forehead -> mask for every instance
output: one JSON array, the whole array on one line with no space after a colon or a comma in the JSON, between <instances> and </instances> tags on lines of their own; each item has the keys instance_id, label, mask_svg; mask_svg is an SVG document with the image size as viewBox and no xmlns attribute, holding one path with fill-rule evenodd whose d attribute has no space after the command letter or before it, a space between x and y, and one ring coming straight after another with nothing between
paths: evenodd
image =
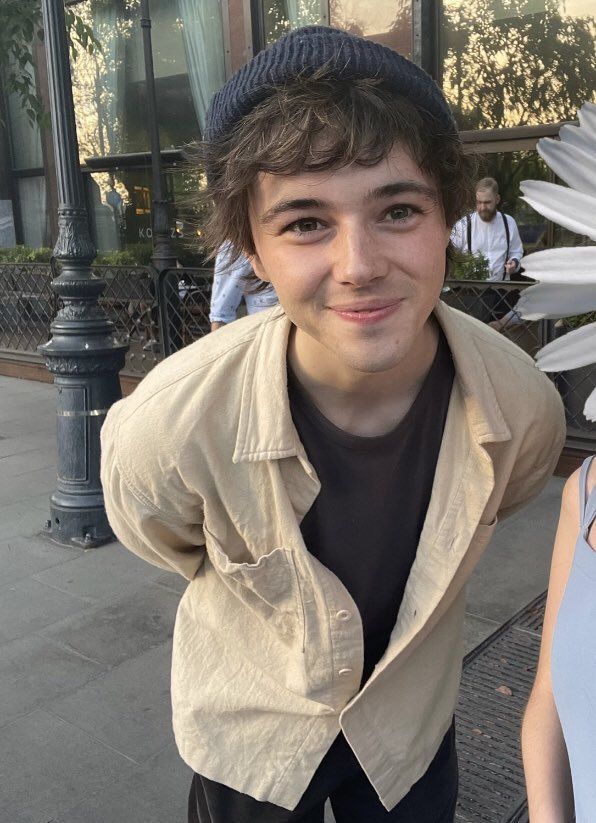
<instances>
[{"instance_id":1,"label":"forehead","mask_svg":"<svg viewBox=\"0 0 596 823\"><path fill-rule=\"evenodd\" d=\"M307 170L285 175L262 172L258 176L250 191L251 206L257 211L269 207L273 201L289 198L315 198L345 204L359 201L372 190L391 182L409 181L432 187L436 191L437 187L431 177L421 169L407 148L398 143L391 150L382 160L373 165L360 165L356 163L338 168L319 171Z\"/></svg>"},{"instance_id":2,"label":"forehead","mask_svg":"<svg viewBox=\"0 0 596 823\"><path fill-rule=\"evenodd\" d=\"M476 193L476 199L480 201L480 200L484 201L493 199L496 195L492 191L488 189L479 189Z\"/></svg>"}]
</instances>

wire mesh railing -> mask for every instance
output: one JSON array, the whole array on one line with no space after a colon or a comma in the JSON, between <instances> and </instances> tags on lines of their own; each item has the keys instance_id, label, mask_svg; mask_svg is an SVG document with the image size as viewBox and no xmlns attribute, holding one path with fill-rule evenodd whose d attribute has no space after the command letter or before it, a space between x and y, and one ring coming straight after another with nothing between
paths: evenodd
<instances>
[{"instance_id":1,"label":"wire mesh railing","mask_svg":"<svg viewBox=\"0 0 596 823\"><path fill-rule=\"evenodd\" d=\"M212 269L176 268L158 274L152 267L134 266L96 266L93 271L105 280L106 286L100 302L109 319L114 323L116 337L129 345L123 372L132 376L143 377L163 358L207 334L210 328L209 315L212 281ZM49 339L51 321L60 305L51 288L51 282L56 273L48 263L2 263L0 267L0 349L4 355L17 352L35 355L38 346ZM493 326L532 357L544 345L566 331L560 325L551 321L526 322L514 311L519 294L529 283L447 280L441 298L449 305ZM596 365L551 376L564 400L570 440L596 442L596 425L587 421L583 415L584 402L596 386Z\"/></svg>"},{"instance_id":2,"label":"wire mesh railing","mask_svg":"<svg viewBox=\"0 0 596 823\"><path fill-rule=\"evenodd\" d=\"M488 283L484 281L447 280L441 298L450 305L492 326L533 357L542 346L567 332L566 324L550 321L524 322L514 309L521 292L532 282L510 282ZM587 398L596 387L596 364L586 367L549 375L556 385L564 404L569 440L596 442L596 424L585 419L583 409Z\"/></svg>"}]
</instances>

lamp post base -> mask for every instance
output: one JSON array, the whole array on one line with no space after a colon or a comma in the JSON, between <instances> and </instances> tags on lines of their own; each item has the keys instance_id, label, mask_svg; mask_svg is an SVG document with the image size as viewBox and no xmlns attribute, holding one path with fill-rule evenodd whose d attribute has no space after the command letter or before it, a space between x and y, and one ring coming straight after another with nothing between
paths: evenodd
<instances>
[{"instance_id":1,"label":"lamp post base","mask_svg":"<svg viewBox=\"0 0 596 823\"><path fill-rule=\"evenodd\" d=\"M62 504L56 501L54 494L50 499L50 518L46 523L45 535L55 543L62 546L74 546L78 548L89 549L98 547L116 540L108 522L103 503L82 508L81 506L75 507Z\"/></svg>"}]
</instances>

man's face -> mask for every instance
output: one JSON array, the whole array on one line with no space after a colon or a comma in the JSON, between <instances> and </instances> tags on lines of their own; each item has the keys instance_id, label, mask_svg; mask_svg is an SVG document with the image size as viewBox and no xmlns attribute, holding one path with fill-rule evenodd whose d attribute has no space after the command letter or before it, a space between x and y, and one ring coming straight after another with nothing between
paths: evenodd
<instances>
[{"instance_id":1,"label":"man's face","mask_svg":"<svg viewBox=\"0 0 596 823\"><path fill-rule=\"evenodd\" d=\"M494 194L490 189L479 189L476 193L476 207L478 214L483 221L490 222L495 216L500 198L498 194Z\"/></svg>"},{"instance_id":2,"label":"man's face","mask_svg":"<svg viewBox=\"0 0 596 823\"><path fill-rule=\"evenodd\" d=\"M300 335L309 335L309 351L323 364L368 373L383 372L399 364L411 352L438 299L444 281L446 250L450 235L435 182L421 171L408 152L397 145L387 158L373 166L354 165L334 171L301 173L284 176L261 174L250 195L250 220L256 252L253 264L257 276L274 284L281 304Z\"/></svg>"}]
</instances>

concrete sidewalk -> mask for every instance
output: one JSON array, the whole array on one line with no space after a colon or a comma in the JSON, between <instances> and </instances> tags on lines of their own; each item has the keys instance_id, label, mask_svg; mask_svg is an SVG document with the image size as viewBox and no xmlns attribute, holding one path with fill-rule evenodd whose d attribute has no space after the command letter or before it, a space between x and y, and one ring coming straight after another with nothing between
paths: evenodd
<instances>
[{"instance_id":1,"label":"concrete sidewalk","mask_svg":"<svg viewBox=\"0 0 596 823\"><path fill-rule=\"evenodd\" d=\"M39 534L48 516L48 498L55 485L55 407L53 386L0 377L0 774L0 823L183 823L191 773L176 752L170 725L169 672L172 626L184 581L138 560L117 543L88 551L58 547ZM471 649L519 609L545 589L563 479L553 478L538 500L500 526L469 587L469 609L466 619L466 648Z\"/></svg>"}]
</instances>

